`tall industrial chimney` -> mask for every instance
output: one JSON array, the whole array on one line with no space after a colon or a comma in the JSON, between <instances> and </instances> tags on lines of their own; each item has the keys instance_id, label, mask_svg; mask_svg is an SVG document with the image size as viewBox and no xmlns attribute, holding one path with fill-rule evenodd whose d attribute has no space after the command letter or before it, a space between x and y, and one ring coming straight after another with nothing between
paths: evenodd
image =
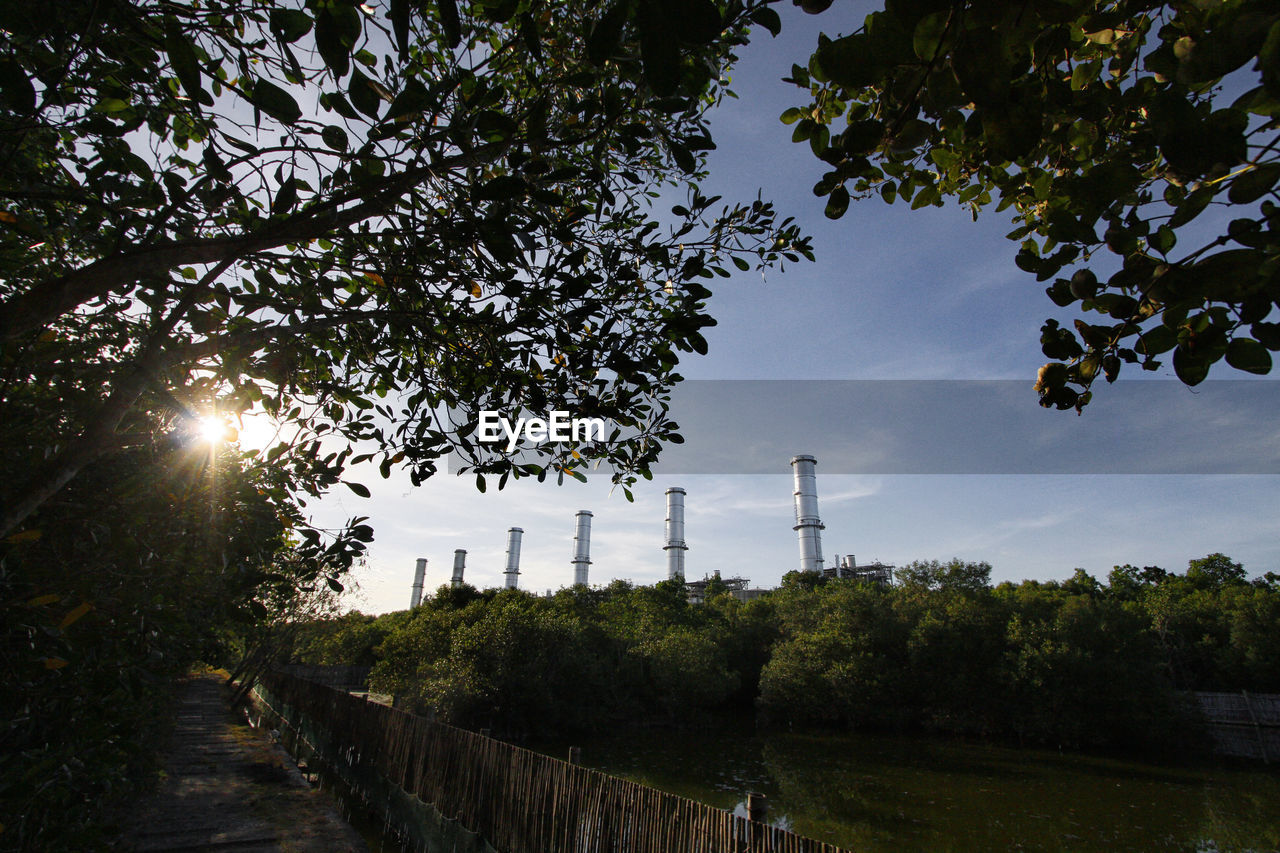
<instances>
[{"instance_id":1,"label":"tall industrial chimney","mask_svg":"<svg viewBox=\"0 0 1280 853\"><path fill-rule=\"evenodd\" d=\"M800 571L822 571L823 563L820 532L824 527L819 518L817 502L815 469L816 459L809 455L797 455L790 460L794 470L796 524L793 528L798 534L801 559Z\"/></svg>"},{"instance_id":2,"label":"tall industrial chimney","mask_svg":"<svg viewBox=\"0 0 1280 853\"><path fill-rule=\"evenodd\" d=\"M463 585L463 577L465 565L466 549L456 549L455 552L452 581L451 582L453 587L459 587Z\"/></svg>"},{"instance_id":3,"label":"tall industrial chimney","mask_svg":"<svg viewBox=\"0 0 1280 853\"><path fill-rule=\"evenodd\" d=\"M420 605L422 597L426 567L428 562L426 558L418 558L416 564L414 580L412 588L411 603L411 609Z\"/></svg>"},{"instance_id":4,"label":"tall industrial chimney","mask_svg":"<svg viewBox=\"0 0 1280 853\"><path fill-rule=\"evenodd\" d=\"M684 500L686 493L682 487L671 487L666 490L667 504L666 531L666 543L663 547L667 554L668 580L685 580L685 553L688 549L684 537Z\"/></svg>"},{"instance_id":5,"label":"tall industrial chimney","mask_svg":"<svg viewBox=\"0 0 1280 853\"><path fill-rule=\"evenodd\" d=\"M505 585L506 589L516 589L518 585L520 550L523 529L516 527L511 527L508 532L508 545L506 554Z\"/></svg>"},{"instance_id":6,"label":"tall industrial chimney","mask_svg":"<svg viewBox=\"0 0 1280 853\"><path fill-rule=\"evenodd\" d=\"M582 510L576 513L576 526L574 556L572 562L574 569L574 584L586 585L588 581L588 568L591 562L589 558L590 548L590 530L593 513L588 510Z\"/></svg>"}]
</instances>

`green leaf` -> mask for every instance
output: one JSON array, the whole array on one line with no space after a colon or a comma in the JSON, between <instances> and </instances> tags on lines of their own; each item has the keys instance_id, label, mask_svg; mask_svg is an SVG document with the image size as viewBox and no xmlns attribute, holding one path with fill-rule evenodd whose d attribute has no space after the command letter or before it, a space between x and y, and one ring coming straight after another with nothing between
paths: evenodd
<instances>
[{"instance_id":1,"label":"green leaf","mask_svg":"<svg viewBox=\"0 0 1280 853\"><path fill-rule=\"evenodd\" d=\"M829 198L824 210L824 215L830 219L838 219L842 217L849 207L850 197L848 190L842 185L838 186L830 193Z\"/></svg>"},{"instance_id":2,"label":"green leaf","mask_svg":"<svg viewBox=\"0 0 1280 853\"><path fill-rule=\"evenodd\" d=\"M173 17L167 15L164 22L165 38L165 48L173 68L183 88L192 99L210 106L214 100L201 88L201 70L192 43Z\"/></svg>"},{"instance_id":3,"label":"green leaf","mask_svg":"<svg viewBox=\"0 0 1280 853\"><path fill-rule=\"evenodd\" d=\"M781 31L781 19L777 12L768 7L761 7L752 13L750 17L753 22L765 27L770 32L773 37L777 37Z\"/></svg>"},{"instance_id":4,"label":"green leaf","mask_svg":"<svg viewBox=\"0 0 1280 853\"><path fill-rule=\"evenodd\" d=\"M485 110L476 117L475 125L477 133L489 141L501 142L511 139L519 130L519 125L509 116L496 110Z\"/></svg>"},{"instance_id":5,"label":"green leaf","mask_svg":"<svg viewBox=\"0 0 1280 853\"><path fill-rule=\"evenodd\" d=\"M438 7L441 21L446 37L446 44L451 48L457 47L461 41L461 26L458 8L454 0L438 0Z\"/></svg>"},{"instance_id":6,"label":"green leaf","mask_svg":"<svg viewBox=\"0 0 1280 853\"><path fill-rule=\"evenodd\" d=\"M822 72L828 78L848 90L862 89L872 84L877 78L881 69L876 64L867 38L863 33L838 39L819 48L814 57Z\"/></svg>"},{"instance_id":7,"label":"green leaf","mask_svg":"<svg viewBox=\"0 0 1280 853\"><path fill-rule=\"evenodd\" d=\"M344 481L344 484L353 492L359 496L365 498L369 498L371 493L369 489L362 484L355 482L350 482Z\"/></svg>"},{"instance_id":8,"label":"green leaf","mask_svg":"<svg viewBox=\"0 0 1280 853\"><path fill-rule=\"evenodd\" d=\"M1264 375L1270 372L1272 365L1272 359L1269 351L1260 342L1247 338L1241 338L1237 337L1229 343L1226 353L1226 362L1236 369L1255 374Z\"/></svg>"},{"instance_id":9,"label":"green leaf","mask_svg":"<svg viewBox=\"0 0 1280 853\"><path fill-rule=\"evenodd\" d=\"M952 13L949 9L924 16L916 26L913 37L913 45L916 56L927 62L933 61L939 50Z\"/></svg>"},{"instance_id":10,"label":"green leaf","mask_svg":"<svg viewBox=\"0 0 1280 853\"><path fill-rule=\"evenodd\" d=\"M821 157L828 148L830 137L828 126L819 124L814 128L809 137L809 142L811 150L816 156Z\"/></svg>"},{"instance_id":11,"label":"green leaf","mask_svg":"<svg viewBox=\"0 0 1280 853\"><path fill-rule=\"evenodd\" d=\"M1166 254L1173 248L1176 243L1176 232L1167 225L1162 224L1148 239L1149 246L1162 254Z\"/></svg>"},{"instance_id":12,"label":"green leaf","mask_svg":"<svg viewBox=\"0 0 1280 853\"><path fill-rule=\"evenodd\" d=\"M409 121L415 118L430 107L433 102L430 94L423 85L415 79L410 79L394 98L388 113L388 117L395 120Z\"/></svg>"},{"instance_id":13,"label":"green leaf","mask_svg":"<svg viewBox=\"0 0 1280 853\"><path fill-rule=\"evenodd\" d=\"M794 107L786 109L781 115L779 120L784 124L790 125L804 117L806 113L799 108Z\"/></svg>"},{"instance_id":14,"label":"green leaf","mask_svg":"<svg viewBox=\"0 0 1280 853\"><path fill-rule=\"evenodd\" d=\"M853 156L868 155L878 147L884 139L885 127L882 122L872 119L849 122L840 139L841 146L846 154Z\"/></svg>"},{"instance_id":15,"label":"green leaf","mask_svg":"<svg viewBox=\"0 0 1280 853\"><path fill-rule=\"evenodd\" d=\"M109 115L119 113L129 109L131 104L121 99L108 97L103 99L96 104L93 109L94 111L104 113Z\"/></svg>"},{"instance_id":16,"label":"green leaf","mask_svg":"<svg viewBox=\"0 0 1280 853\"><path fill-rule=\"evenodd\" d=\"M399 57L402 62L406 60L408 56L410 21L410 0L390 0L390 7L389 12L392 23L392 30Z\"/></svg>"},{"instance_id":17,"label":"green leaf","mask_svg":"<svg viewBox=\"0 0 1280 853\"><path fill-rule=\"evenodd\" d=\"M295 179L291 177L282 183L278 192L271 205L271 213L275 215L288 214L296 204L298 199Z\"/></svg>"},{"instance_id":18,"label":"green leaf","mask_svg":"<svg viewBox=\"0 0 1280 853\"><path fill-rule=\"evenodd\" d=\"M1097 76L1101 68L1101 60L1081 61L1073 67L1070 86L1073 91L1080 91L1087 87Z\"/></svg>"},{"instance_id":19,"label":"green leaf","mask_svg":"<svg viewBox=\"0 0 1280 853\"><path fill-rule=\"evenodd\" d=\"M921 188L912 201L911 205L911 209L915 210L930 205L936 205L940 203L940 194L936 186L928 185Z\"/></svg>"},{"instance_id":20,"label":"green leaf","mask_svg":"<svg viewBox=\"0 0 1280 853\"><path fill-rule=\"evenodd\" d=\"M302 112L296 100L287 92L264 78L258 78L255 83L250 95L251 102L266 114L286 124L291 124L297 121L301 116Z\"/></svg>"},{"instance_id":21,"label":"green leaf","mask_svg":"<svg viewBox=\"0 0 1280 853\"><path fill-rule=\"evenodd\" d=\"M1176 374L1181 381L1190 386L1196 386L1205 379L1212 363L1207 358L1191 353L1186 347L1179 345L1174 352L1173 362Z\"/></svg>"},{"instance_id":22,"label":"green leaf","mask_svg":"<svg viewBox=\"0 0 1280 853\"><path fill-rule=\"evenodd\" d=\"M669 144L670 152L677 165L687 174L692 174L697 171L697 162L692 152L686 146L673 142Z\"/></svg>"},{"instance_id":23,"label":"green leaf","mask_svg":"<svg viewBox=\"0 0 1280 853\"><path fill-rule=\"evenodd\" d=\"M250 143L239 139L228 134L224 134L222 138L229 144L239 150L252 156L256 156L259 152L258 148Z\"/></svg>"},{"instance_id":24,"label":"green leaf","mask_svg":"<svg viewBox=\"0 0 1280 853\"><path fill-rule=\"evenodd\" d=\"M358 70L352 71L348 92L351 104L362 113L373 119L377 119L382 105L382 99L380 93L371 80Z\"/></svg>"},{"instance_id":25,"label":"green leaf","mask_svg":"<svg viewBox=\"0 0 1280 853\"><path fill-rule=\"evenodd\" d=\"M352 120L360 120L360 115L350 104L342 93L336 92L321 94L319 101L322 107L325 107L334 111L345 118Z\"/></svg>"},{"instance_id":26,"label":"green leaf","mask_svg":"<svg viewBox=\"0 0 1280 853\"><path fill-rule=\"evenodd\" d=\"M321 137L327 146L336 151L345 152L348 148L349 143L347 133L343 128L333 125L328 125L321 132Z\"/></svg>"},{"instance_id":27,"label":"green leaf","mask_svg":"<svg viewBox=\"0 0 1280 853\"><path fill-rule=\"evenodd\" d=\"M587 57L594 65L601 65L617 52L622 33L622 29L627 17L627 3L615 1L595 23L587 39Z\"/></svg>"},{"instance_id":28,"label":"green leaf","mask_svg":"<svg viewBox=\"0 0 1280 853\"><path fill-rule=\"evenodd\" d=\"M1138 343L1135 348L1138 353L1149 356L1159 355L1172 349L1177 345L1177 336L1175 331L1166 325L1157 325L1143 332Z\"/></svg>"},{"instance_id":29,"label":"green leaf","mask_svg":"<svg viewBox=\"0 0 1280 853\"><path fill-rule=\"evenodd\" d=\"M934 127L929 123L918 119L911 119L904 123L898 133L892 140L890 144L891 149L896 152L905 152L914 150L929 140Z\"/></svg>"},{"instance_id":30,"label":"green leaf","mask_svg":"<svg viewBox=\"0 0 1280 853\"><path fill-rule=\"evenodd\" d=\"M36 92L22 66L11 58L0 61L0 102L16 113L28 113L35 109L36 102Z\"/></svg>"},{"instance_id":31,"label":"green leaf","mask_svg":"<svg viewBox=\"0 0 1280 853\"><path fill-rule=\"evenodd\" d=\"M1167 224L1172 228L1177 228L1193 220L1205 209L1212 200L1214 195L1214 189L1203 185L1190 193L1176 208L1174 213Z\"/></svg>"},{"instance_id":32,"label":"green leaf","mask_svg":"<svg viewBox=\"0 0 1280 853\"><path fill-rule=\"evenodd\" d=\"M350 69L350 57L362 31L362 24L359 13L354 6L344 3L337 3L320 7L315 20L315 39L317 48L326 65L338 80L345 77Z\"/></svg>"},{"instance_id":33,"label":"green leaf","mask_svg":"<svg viewBox=\"0 0 1280 853\"><path fill-rule=\"evenodd\" d=\"M291 43L295 42L311 30L313 23L311 17L303 11L294 9L273 8L270 13L270 28L278 39L286 43Z\"/></svg>"},{"instance_id":34,"label":"green leaf","mask_svg":"<svg viewBox=\"0 0 1280 853\"><path fill-rule=\"evenodd\" d=\"M1234 204L1246 204L1256 200L1268 192L1280 178L1280 163L1270 163L1258 166L1242 173L1232 180L1228 193L1228 200Z\"/></svg>"},{"instance_id":35,"label":"green leaf","mask_svg":"<svg viewBox=\"0 0 1280 853\"><path fill-rule=\"evenodd\" d=\"M639 19L642 68L646 82L655 94L662 96L674 94L678 88L682 67L682 56L677 35L671 30L672 22L668 21L656 4L644 4Z\"/></svg>"}]
</instances>

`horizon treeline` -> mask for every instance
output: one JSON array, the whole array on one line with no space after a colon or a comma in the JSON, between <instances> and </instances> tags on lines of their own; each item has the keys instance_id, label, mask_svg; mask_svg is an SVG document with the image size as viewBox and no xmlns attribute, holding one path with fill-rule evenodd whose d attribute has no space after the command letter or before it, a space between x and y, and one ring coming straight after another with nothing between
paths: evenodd
<instances>
[{"instance_id":1,"label":"horizon treeline","mask_svg":"<svg viewBox=\"0 0 1280 853\"><path fill-rule=\"evenodd\" d=\"M299 663L371 665L371 690L393 695L400 707L513 738L587 732L618 724L695 725L723 712L756 712L761 725L935 732L1078 749L1159 749L1193 742L1194 719L1181 690L1280 692L1280 577L1271 572L1250 582L1242 565L1219 553L1191 561L1184 575L1155 567L1116 566L1103 583L1080 569L1065 581L990 584L991 566L984 562L916 562L897 570L893 586L823 578L816 573L788 572L779 588L745 603L712 579L704 604L689 604L682 584L574 586L543 598L524 591L442 587L415 609L375 617L356 612L308 624L298 634L291 658Z\"/></svg>"}]
</instances>

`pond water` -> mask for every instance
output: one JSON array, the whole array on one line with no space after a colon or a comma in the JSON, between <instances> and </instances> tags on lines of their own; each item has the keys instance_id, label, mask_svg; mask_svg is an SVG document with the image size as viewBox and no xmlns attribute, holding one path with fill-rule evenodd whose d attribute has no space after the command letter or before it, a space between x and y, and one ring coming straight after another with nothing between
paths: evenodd
<instances>
[{"instance_id":1,"label":"pond water","mask_svg":"<svg viewBox=\"0 0 1280 853\"><path fill-rule=\"evenodd\" d=\"M768 820L804 835L858 851L1220 851L1280 851L1280 773L1274 768L1199 763L1179 766L917 737L873 735L781 734L758 736L748 726L739 731L691 732L650 731L577 741L585 765L745 815L746 791L768 796ZM541 744L539 750L566 758L568 744Z\"/></svg>"}]
</instances>

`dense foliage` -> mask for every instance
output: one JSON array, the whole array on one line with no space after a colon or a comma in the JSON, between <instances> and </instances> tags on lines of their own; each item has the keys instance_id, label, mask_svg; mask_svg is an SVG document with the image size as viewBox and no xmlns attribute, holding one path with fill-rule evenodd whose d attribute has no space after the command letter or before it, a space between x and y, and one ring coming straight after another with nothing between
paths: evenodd
<instances>
[{"instance_id":1,"label":"dense foliage","mask_svg":"<svg viewBox=\"0 0 1280 853\"><path fill-rule=\"evenodd\" d=\"M442 588L417 609L374 618L357 614L313 624L297 647L306 663L374 662L371 686L412 707L460 724L489 727L509 735L598 728L623 721L664 725L697 722L712 710L758 710L764 723L946 732L1078 748L1166 747L1186 735L1189 717L1176 692L1199 689L1280 691L1280 579L1273 574L1249 583L1240 565L1219 554L1193 561L1184 575L1122 565L1103 584L1080 570L1066 582L991 585L989 564L918 562L901 569L893 587L790 573L780 588L745 604L722 592L695 606L670 582L642 588L618 582L605 589L569 588L543 599L524 592Z\"/></svg>"},{"instance_id":2,"label":"dense foliage","mask_svg":"<svg viewBox=\"0 0 1280 853\"><path fill-rule=\"evenodd\" d=\"M1279 154L1276 116L1280 114L1280 7L1252 0L1217 2L1138 0L888 0L845 36L822 39L805 66L795 65L790 79L812 99L781 116L831 169L814 188L832 219L842 216L853 199L874 195L920 208L953 199L977 213L990 205L1014 211L1017 266L1052 284L1046 293L1059 307L1079 306L1073 328L1051 318L1042 327L1042 351L1051 359L1036 383L1042 405L1081 409L1097 376L1113 382L1126 362L1154 371L1167 356L1181 381L1194 386L1221 360L1248 373L1268 374L1280 342L1273 306L1280 305ZM809 12L823 11L831 0L795 0ZM842 6L828 13L837 27Z\"/></svg>"},{"instance_id":3,"label":"dense foliage","mask_svg":"<svg viewBox=\"0 0 1280 853\"><path fill-rule=\"evenodd\" d=\"M622 481L645 471L673 430L664 401L681 352L705 352L707 280L727 273L722 263L765 266L809 252L806 241L764 201L722 205L700 193L695 182L712 141L703 114L724 94L724 69L763 3L717 3L613 5L535 0L456 4L314 2L278 5L229 0L195 3L83 2L4 5L0 15L0 163L0 348L18 360L44 344L28 381L43 379L41 367L75 352L79 368L63 380L64 409L79 416L47 421L41 463L1 486L0 536L11 532L90 461L116 449L122 425L148 395L199 415L265 411L283 424L284 440L270 454L281 466L307 462L330 437L327 470L298 488L309 493L335 485L349 463L379 459L384 475L400 464L419 482L452 450L483 475L545 476L548 467L476 444L473 435L481 409L516 415L561 410L614 421L617 433L571 452L552 443L531 456L570 469L591 459L611 462Z\"/></svg>"},{"instance_id":4,"label":"dense foliage","mask_svg":"<svg viewBox=\"0 0 1280 853\"><path fill-rule=\"evenodd\" d=\"M300 615L301 601L323 598L321 576L336 570L316 555L290 546L289 531L301 516L288 499L280 471L247 464L238 452L223 446L216 450L180 430L158 430L154 441L95 461L35 517L38 523L0 543L0 679L7 687L0 695L0 849L98 849L106 843L101 817L121 805L154 775L155 735L168 720L173 683L195 660L235 660L243 639L257 622ZM14 459L4 456L0 476L12 475Z\"/></svg>"}]
</instances>

